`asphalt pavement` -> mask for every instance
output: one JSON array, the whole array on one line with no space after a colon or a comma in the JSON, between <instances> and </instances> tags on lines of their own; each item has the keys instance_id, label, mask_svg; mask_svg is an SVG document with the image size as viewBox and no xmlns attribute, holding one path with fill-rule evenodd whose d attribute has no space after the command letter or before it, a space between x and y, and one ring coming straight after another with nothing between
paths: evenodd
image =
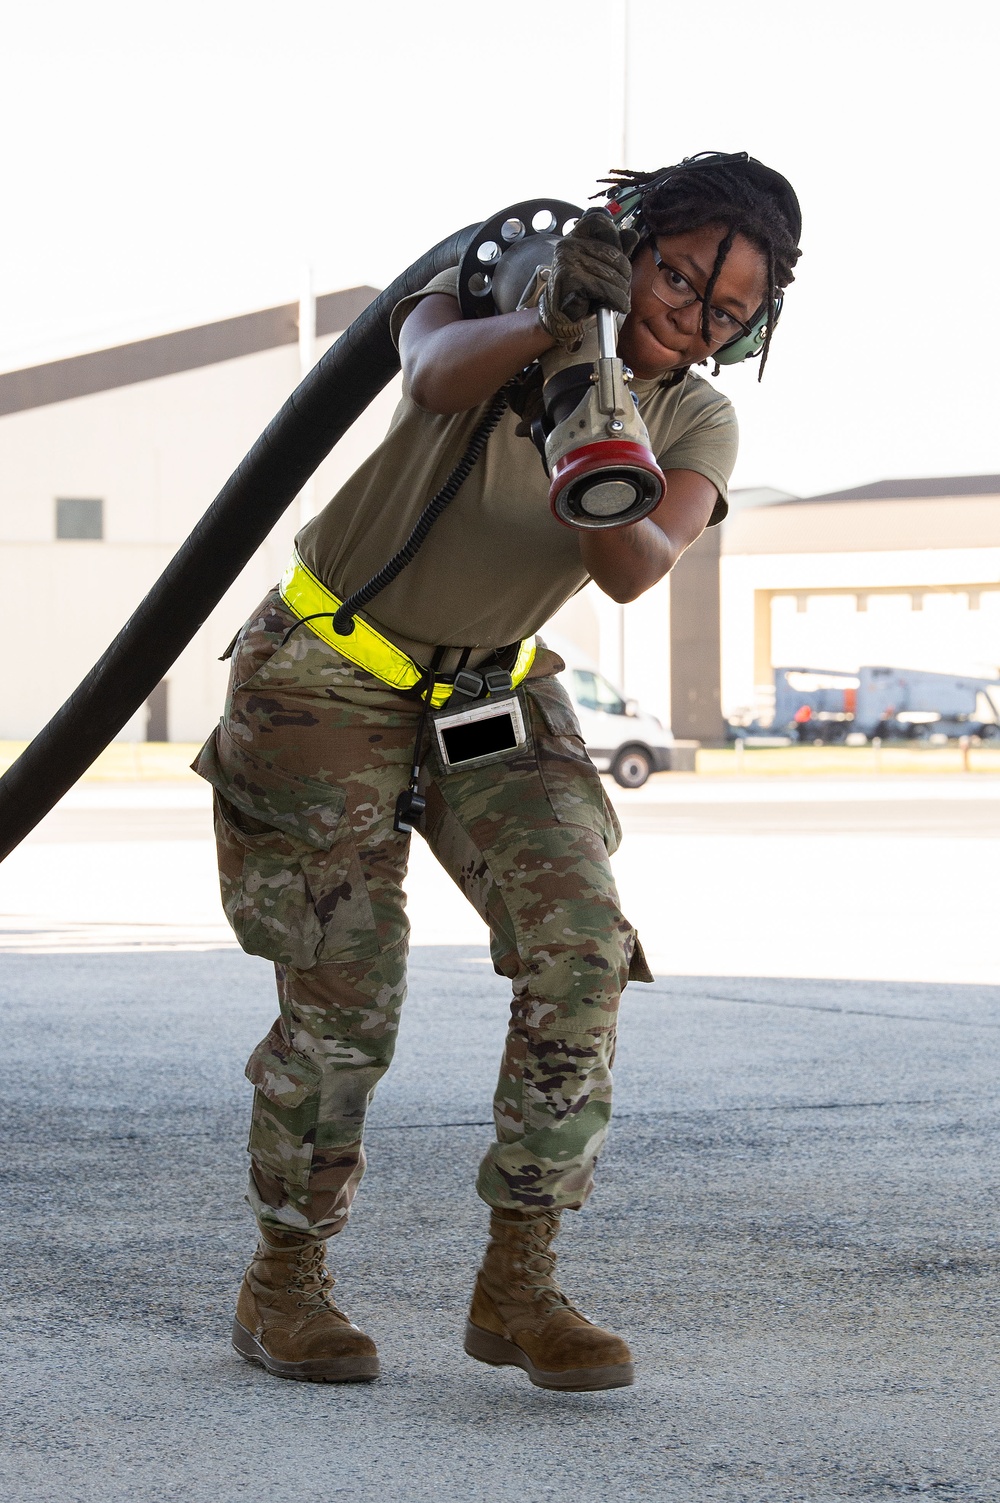
<instances>
[{"instance_id":1,"label":"asphalt pavement","mask_svg":"<svg viewBox=\"0 0 1000 1503\"><path fill-rule=\"evenodd\" d=\"M505 989L476 950L418 949L399 1056L372 1114L370 1171L352 1227L335 1248L344 1304L380 1343L385 1377L371 1388L283 1384L244 1364L227 1346L233 1299L252 1234L241 1200L248 1092L240 1066L273 1012L267 968L237 953L2 957L6 1017L5 1190L4 1496L20 1500L228 1499L503 1500L824 1500L893 1498L928 1490L940 1499L1000 1498L996 1413L998 1322L996 1077L1000 989L667 980L628 992L617 1072L619 1114L594 1201L564 1235L563 1281L589 1312L627 1334L638 1356L638 1386L608 1395L550 1395L463 1356L461 1324L486 1220L472 1190L503 1027Z\"/></svg>"},{"instance_id":2,"label":"asphalt pavement","mask_svg":"<svg viewBox=\"0 0 1000 1503\"><path fill-rule=\"evenodd\" d=\"M416 944L398 1055L372 1110L369 1171L349 1230L333 1244L341 1302L379 1342L384 1376L373 1386L300 1385L276 1380L243 1362L228 1347L233 1301L253 1234L242 1196L249 1094L242 1063L274 1015L270 968L232 948L195 948L190 938L114 951L99 937L18 947L0 955L0 999L4 1030L2 1267L5 1363L0 1396L0 1494L19 1503L115 1503L128 1499L277 1503L342 1497L374 1503L591 1503L648 1498L671 1503L866 1503L926 1493L940 1500L1000 1501L998 1192L1000 985L733 975L724 915L703 975L664 976L626 991L616 1072L618 1113L592 1202L559 1239L563 1283L586 1312L626 1334L637 1353L637 1386L604 1394L552 1394L532 1388L522 1373L477 1365L460 1350L463 1317L487 1221L473 1190L505 1022L506 984L493 975L482 945ZM169 874L169 839L153 834L151 810L134 824L136 859ZM74 837L65 827L61 845L40 836L31 861L61 861ZM111 861L83 830L78 858ZM837 943L838 892L820 893ZM996 862L994 841L982 834L975 865ZM837 839L814 832L800 841L803 852Z\"/></svg>"}]
</instances>

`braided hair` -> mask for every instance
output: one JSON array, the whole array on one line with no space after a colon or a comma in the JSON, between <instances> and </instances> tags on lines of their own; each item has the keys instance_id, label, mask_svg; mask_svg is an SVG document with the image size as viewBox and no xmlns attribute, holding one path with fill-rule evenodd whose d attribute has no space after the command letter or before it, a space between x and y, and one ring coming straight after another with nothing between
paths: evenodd
<instances>
[{"instance_id":1,"label":"braided hair","mask_svg":"<svg viewBox=\"0 0 1000 1503\"><path fill-rule=\"evenodd\" d=\"M642 196L636 225L644 239L656 235L671 236L719 222L725 229L703 297L701 333L709 343L709 308L717 280L737 234L742 235L761 251L766 263L767 295L752 322L766 309L773 309L779 292L794 280L793 270L801 253L797 244L802 224L796 198L786 180L743 153L728 156L707 152L701 157L688 158L676 167L647 172L618 169L606 180L608 200L617 201L638 190ZM762 378L771 342L774 320L769 315L758 378Z\"/></svg>"}]
</instances>

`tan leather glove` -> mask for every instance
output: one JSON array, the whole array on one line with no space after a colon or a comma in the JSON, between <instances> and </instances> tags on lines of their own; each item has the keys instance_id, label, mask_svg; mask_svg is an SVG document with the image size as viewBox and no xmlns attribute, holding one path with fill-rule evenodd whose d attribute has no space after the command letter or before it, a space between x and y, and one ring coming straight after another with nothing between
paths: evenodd
<instances>
[{"instance_id":1,"label":"tan leather glove","mask_svg":"<svg viewBox=\"0 0 1000 1503\"><path fill-rule=\"evenodd\" d=\"M546 285L538 302L539 319L545 329L558 343L570 348L582 340L585 320L603 306L625 316L630 310L631 263L628 258L639 238L632 230L619 232L607 210L596 208L587 211L569 234L557 243Z\"/></svg>"}]
</instances>

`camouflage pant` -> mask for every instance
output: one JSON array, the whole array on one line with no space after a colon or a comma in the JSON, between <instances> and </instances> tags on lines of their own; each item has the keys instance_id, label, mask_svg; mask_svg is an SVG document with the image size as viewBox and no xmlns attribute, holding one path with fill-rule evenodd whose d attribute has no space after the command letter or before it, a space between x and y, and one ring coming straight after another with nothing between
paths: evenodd
<instances>
[{"instance_id":1,"label":"camouflage pant","mask_svg":"<svg viewBox=\"0 0 1000 1503\"><path fill-rule=\"evenodd\" d=\"M363 1129L367 1108L392 1056L404 993L408 927L402 891L409 839L393 830L395 799L407 780L420 706L346 661L304 626L279 645L292 620L275 592L265 600L238 640L224 719L194 765L213 784L223 904L242 947L276 962L281 1015L252 1055L246 1072L256 1088L250 1137L252 1206L261 1222L331 1234L342 1226L364 1170ZM520 695L528 731L528 745L473 768L443 773L435 751L425 753L423 831L435 855L490 926L494 967L513 982L512 1016L494 1104L497 1139L480 1166L478 1192L492 1207L580 1207L592 1188L594 1165L610 1120L612 1062L619 995L628 977L651 979L618 902L608 857L621 836L564 692L553 676L560 660L542 649Z\"/></svg>"}]
</instances>

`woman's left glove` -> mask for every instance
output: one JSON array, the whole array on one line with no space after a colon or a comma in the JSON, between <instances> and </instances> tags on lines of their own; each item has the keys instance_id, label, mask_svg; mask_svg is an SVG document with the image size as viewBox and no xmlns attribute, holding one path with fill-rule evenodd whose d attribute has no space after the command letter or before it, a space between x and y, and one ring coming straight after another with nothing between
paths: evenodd
<instances>
[{"instance_id":1,"label":"woman's left glove","mask_svg":"<svg viewBox=\"0 0 1000 1503\"><path fill-rule=\"evenodd\" d=\"M606 208L593 208L584 214L570 233L557 243L546 285L538 302L538 317L544 328L558 343L571 348L583 338L585 320L603 306L626 316L630 308L631 264L628 257L638 242L638 236L631 230L619 232Z\"/></svg>"}]
</instances>

